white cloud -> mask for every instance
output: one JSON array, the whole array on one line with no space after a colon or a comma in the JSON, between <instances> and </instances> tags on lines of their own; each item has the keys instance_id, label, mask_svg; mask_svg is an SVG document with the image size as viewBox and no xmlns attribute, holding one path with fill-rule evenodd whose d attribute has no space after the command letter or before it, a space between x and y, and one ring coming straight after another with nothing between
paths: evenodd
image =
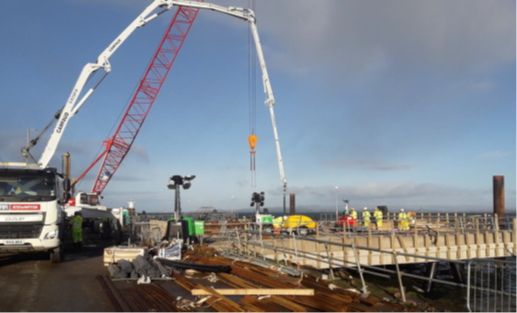
<instances>
[{"instance_id":1,"label":"white cloud","mask_svg":"<svg viewBox=\"0 0 517 313\"><path fill-rule=\"evenodd\" d=\"M480 155L478 155L479 158L490 159L499 158L503 158L509 155L509 153L502 152L498 151L493 151L495 152L490 152L484 153Z\"/></svg>"},{"instance_id":2,"label":"white cloud","mask_svg":"<svg viewBox=\"0 0 517 313\"><path fill-rule=\"evenodd\" d=\"M400 73L407 73L419 69L438 69L450 71L492 68L515 61L515 1L418 1L404 0L382 1L346 1L281 0L256 2L258 31L268 37L268 50L279 50L266 56L268 62L295 75L311 72L305 68L310 64L315 68L325 68L340 78L360 78L366 75L373 75L390 68ZM224 5L248 6L248 1L225 0L218 2ZM212 20L239 25L213 15Z\"/></svg>"},{"instance_id":3,"label":"white cloud","mask_svg":"<svg viewBox=\"0 0 517 313\"><path fill-rule=\"evenodd\" d=\"M350 186L339 186L338 193L340 199L349 199L355 203L363 203L367 204L384 203L391 204L418 203L422 205L459 205L474 204L478 205L491 203L492 191L490 188L463 188L445 185L428 183L367 183ZM305 187L289 186L289 193L296 194L298 204L305 205L321 204L325 205L325 201L329 202L335 198L335 191L334 186ZM276 188L267 192L273 196L278 196L282 195L282 188ZM509 198L514 198L510 191L508 194Z\"/></svg>"},{"instance_id":4,"label":"white cloud","mask_svg":"<svg viewBox=\"0 0 517 313\"><path fill-rule=\"evenodd\" d=\"M148 152L146 147L133 144L129 152L128 153L128 157L134 157L138 160L144 161L145 163L149 163L149 157Z\"/></svg>"},{"instance_id":5,"label":"white cloud","mask_svg":"<svg viewBox=\"0 0 517 313\"><path fill-rule=\"evenodd\" d=\"M346 168L351 169L373 170L378 171L393 171L408 170L417 166L410 164L396 164L384 162L378 160L368 159L355 160L339 159L333 159L326 162L327 165L334 167Z\"/></svg>"},{"instance_id":6,"label":"white cloud","mask_svg":"<svg viewBox=\"0 0 517 313\"><path fill-rule=\"evenodd\" d=\"M471 90L475 92L489 92L495 89L495 85L493 83L489 82L481 82L474 84L471 86Z\"/></svg>"},{"instance_id":7,"label":"white cloud","mask_svg":"<svg viewBox=\"0 0 517 313\"><path fill-rule=\"evenodd\" d=\"M273 1L255 1L258 29L261 37L268 67L279 69L295 76L324 75L332 79L363 79L394 71L401 75L423 70L442 70L451 71L493 68L515 60L515 1L460 0L452 2L446 0L426 1L396 0L375 2L358 0L341 1L335 0L277 0ZM207 24L224 24L244 30L246 23L219 13L201 10L198 19L208 20ZM106 5L132 12L144 9L145 3L134 1L111 1ZM223 6L249 7L249 0L214 0L213 2ZM105 5L103 1L94 1L92 5ZM473 88L489 88L481 85ZM168 19L160 19L164 24Z\"/></svg>"}]
</instances>

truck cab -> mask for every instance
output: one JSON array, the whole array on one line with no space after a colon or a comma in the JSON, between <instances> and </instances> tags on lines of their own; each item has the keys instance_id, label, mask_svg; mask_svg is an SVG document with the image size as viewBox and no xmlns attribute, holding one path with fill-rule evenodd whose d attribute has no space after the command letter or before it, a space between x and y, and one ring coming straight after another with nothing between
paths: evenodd
<instances>
[{"instance_id":1,"label":"truck cab","mask_svg":"<svg viewBox=\"0 0 517 313\"><path fill-rule=\"evenodd\" d=\"M54 168L37 169L25 168L0 168L0 255L24 253L29 252L50 252L52 261L56 263L61 261L63 250L63 244L65 229L65 220L64 205L68 200L70 183Z\"/></svg>"}]
</instances>

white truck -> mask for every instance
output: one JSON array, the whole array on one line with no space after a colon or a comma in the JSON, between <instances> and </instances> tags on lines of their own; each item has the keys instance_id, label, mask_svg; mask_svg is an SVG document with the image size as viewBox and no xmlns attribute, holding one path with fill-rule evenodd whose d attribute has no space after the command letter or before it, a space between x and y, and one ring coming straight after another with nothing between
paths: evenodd
<instances>
[{"instance_id":1,"label":"white truck","mask_svg":"<svg viewBox=\"0 0 517 313\"><path fill-rule=\"evenodd\" d=\"M51 261L57 263L61 261L63 256L63 245L66 217L64 213L64 205L67 201L69 196L70 181L58 173L55 168L11 168L0 168L0 255L30 252L50 252Z\"/></svg>"}]
</instances>

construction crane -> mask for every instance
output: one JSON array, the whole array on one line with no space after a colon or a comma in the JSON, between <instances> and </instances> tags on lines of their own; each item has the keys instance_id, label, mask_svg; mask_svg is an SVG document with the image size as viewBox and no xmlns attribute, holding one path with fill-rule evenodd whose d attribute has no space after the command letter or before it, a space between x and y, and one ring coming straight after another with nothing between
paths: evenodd
<instances>
[{"instance_id":1,"label":"construction crane","mask_svg":"<svg viewBox=\"0 0 517 313\"><path fill-rule=\"evenodd\" d=\"M159 76L159 84L155 78L153 87L147 80L150 74L154 75L156 70L153 66L158 59L160 48L158 50L153 61L133 98L132 102L113 137L109 138L105 143L106 148L103 152L81 176L77 180L78 183L86 174L100 159L104 157L103 163L99 170L98 174L92 189L92 193L101 194L127 154L146 117L164 79L168 72L168 69L163 75ZM283 183L283 201L284 213L286 209L286 203L287 181L285 175L274 111L275 100L272 89L264 57L256 24L256 20L254 12L250 9L234 7L224 7L217 5L208 3L191 1L172 0L165 2L185 8L200 9L206 9L222 13L242 19L249 22L261 70L265 97L265 105L269 110L272 123L279 169L281 179ZM143 102L145 109L140 112L132 113L132 109L139 110Z\"/></svg>"},{"instance_id":2,"label":"construction crane","mask_svg":"<svg viewBox=\"0 0 517 313\"><path fill-rule=\"evenodd\" d=\"M199 9L184 7L180 7L176 13L165 33L163 38L150 63L118 127L113 136L104 141L105 149L77 179L73 185L76 185L102 158L103 160L91 191L92 195L101 195L107 185L130 150L154 102L169 71L173 64L194 21Z\"/></svg>"},{"instance_id":3,"label":"construction crane","mask_svg":"<svg viewBox=\"0 0 517 313\"><path fill-rule=\"evenodd\" d=\"M40 134L21 150L26 162L0 162L0 230L5 235L0 237L0 254L6 252L13 253L36 252L45 251L50 253L52 262L61 262L63 255L63 247L66 222L65 217L65 206L70 199L70 181L54 168L47 167L55 152L68 123L89 98L111 70L110 57L137 28L142 27L176 5L173 0L155 0L98 56L96 63L87 63L81 72L65 104L54 116L50 123L44 127ZM36 145L44 133L51 127L55 120L57 121L49 140L38 162L31 154L30 149ZM82 93L85 86L95 73L100 70L104 70L103 74L83 96ZM195 7L184 12L197 12ZM146 92L151 93L153 89L149 88ZM30 229L30 231L19 231L25 229Z\"/></svg>"},{"instance_id":4,"label":"construction crane","mask_svg":"<svg viewBox=\"0 0 517 313\"><path fill-rule=\"evenodd\" d=\"M249 9L231 7L227 8L213 4L191 1L167 0L155 0L98 56L96 63L87 63L83 68L64 106L54 114L52 121L21 151L27 162L0 162L0 202L0 228L4 229L7 235L6 239L0 237L0 253L4 251L15 253L38 251L46 251L51 253L52 262L60 262L62 257L65 228L65 206L70 198L70 181L54 168L48 167L69 121L87 101L99 85L111 71L109 59L136 29L142 27L175 6L192 9L193 11L183 10L185 17L194 17L197 9L209 9L242 19L249 22L262 72L265 97L265 104L269 109L272 122L280 174L284 189L284 211L287 185L283 165L273 107L275 102L258 34L254 12ZM58 121L38 162L31 154L30 149L36 145L42 136L56 120ZM150 99L158 90L154 84L142 84L141 96ZM82 93L85 85L99 69L105 71L102 75L84 95ZM137 116L145 120L145 116L138 112L134 113L125 112L129 122ZM29 233L14 231L12 225L17 229L28 226L33 230ZM109 145L124 144L115 137ZM116 169L124 157L116 159ZM166 62L158 52L157 60ZM128 131L133 137L138 133L139 127L135 132ZM103 157L107 158L112 152L108 150Z\"/></svg>"}]
</instances>

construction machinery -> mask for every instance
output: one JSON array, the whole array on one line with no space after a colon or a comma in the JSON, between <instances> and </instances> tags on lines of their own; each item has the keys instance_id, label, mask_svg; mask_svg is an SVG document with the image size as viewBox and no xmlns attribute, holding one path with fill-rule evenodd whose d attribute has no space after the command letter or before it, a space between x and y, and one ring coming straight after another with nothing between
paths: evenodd
<instances>
[{"instance_id":1,"label":"construction machinery","mask_svg":"<svg viewBox=\"0 0 517 313\"><path fill-rule=\"evenodd\" d=\"M101 165L91 191L88 195L102 194L102 193L129 151L145 120L176 57L199 9L206 9L222 13L242 19L249 22L252 36L261 70L265 99L265 105L269 110L273 128L280 177L283 183L283 200L284 212L286 203L287 181L285 175L274 111L275 101L256 25L255 15L253 10L234 7L227 8L213 4L193 1L164 1L180 7L166 33L139 85L114 135L104 141L105 148L89 167L79 176L74 185L80 182L85 175L102 159ZM253 134L249 141L253 156L257 137ZM254 172L254 157L251 165Z\"/></svg>"},{"instance_id":2,"label":"construction machinery","mask_svg":"<svg viewBox=\"0 0 517 313\"><path fill-rule=\"evenodd\" d=\"M155 0L100 54L95 63L87 63L80 74L64 106L54 114L52 119L36 138L31 140L26 147L22 148L22 152L25 162L0 162L0 254L12 254L45 251L50 252L52 262L61 262L63 255L63 248L66 218L65 206L71 197L70 193L71 187L70 180L55 168L48 166L55 152L68 123L90 97L99 85L111 71L111 65L109 59L129 36L138 28L142 27L176 5L173 0ZM38 161L30 154L30 149L36 145L46 131L53 125L56 120L57 122L44 150ZM105 71L88 91L83 94L83 89L95 73L100 70ZM94 200L90 195L79 195L79 203L87 205L99 204L98 198Z\"/></svg>"},{"instance_id":3,"label":"construction machinery","mask_svg":"<svg viewBox=\"0 0 517 313\"><path fill-rule=\"evenodd\" d=\"M70 180L49 165L65 130L70 120L88 100L112 69L109 59L136 29L144 26L175 6L194 9L207 9L239 18L249 22L262 72L262 77L266 99L265 104L269 109L272 122L279 168L284 191L284 206L287 187L273 107L275 102L257 30L255 16L253 10L234 7L227 8L213 4L190 1L168 0L154 0L97 58L97 62L85 64L64 106L55 113L51 122L21 151L26 162L0 162L1 171L0 184L4 189L0 195L0 253L15 253L35 251L47 251L51 252L53 262L61 262L63 247L65 216L64 208L70 197ZM36 160L29 151L38 143L42 136L56 122L54 129L40 158ZM131 145L120 141L117 136L106 145L105 161L115 154L111 147L124 144L129 149ZM124 157L119 157L114 163L114 171L100 169L99 173L107 183ZM99 204L99 198L94 199L88 194L79 196L80 204L90 205L94 202ZM144 96L148 97L157 92L156 86L146 85L142 90ZM84 88L97 71L103 72L91 88L84 92ZM126 111L126 117L134 117ZM137 127L133 137L139 132ZM106 184L96 184L101 187Z\"/></svg>"}]
</instances>

